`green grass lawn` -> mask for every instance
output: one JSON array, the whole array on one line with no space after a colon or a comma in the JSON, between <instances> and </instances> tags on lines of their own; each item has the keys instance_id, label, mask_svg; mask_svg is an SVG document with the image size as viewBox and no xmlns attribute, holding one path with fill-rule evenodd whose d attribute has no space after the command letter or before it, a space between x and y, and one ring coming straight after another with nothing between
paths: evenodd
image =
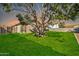
<instances>
[{"instance_id":1,"label":"green grass lawn","mask_svg":"<svg viewBox=\"0 0 79 59\"><path fill-rule=\"evenodd\" d=\"M4 55L19 56L23 56L21 55L26 56L24 55L29 56L57 56L55 55L60 56L64 56L65 55L69 56L74 55L78 55L79 57L79 46L75 38L73 33L65 32L48 32L47 31L46 36L42 37L36 37L32 35L34 34L10 34L0 35L0 55Z\"/></svg>"}]
</instances>

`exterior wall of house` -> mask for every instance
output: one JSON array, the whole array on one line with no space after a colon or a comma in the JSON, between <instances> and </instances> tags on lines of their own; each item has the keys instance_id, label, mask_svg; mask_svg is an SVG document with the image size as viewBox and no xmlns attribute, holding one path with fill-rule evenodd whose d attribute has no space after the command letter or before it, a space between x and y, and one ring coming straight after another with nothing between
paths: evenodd
<instances>
[{"instance_id":1,"label":"exterior wall of house","mask_svg":"<svg viewBox=\"0 0 79 59\"><path fill-rule=\"evenodd\" d=\"M15 33L16 31L16 26L12 27L12 33Z\"/></svg>"},{"instance_id":2,"label":"exterior wall of house","mask_svg":"<svg viewBox=\"0 0 79 59\"><path fill-rule=\"evenodd\" d=\"M31 25L27 25L26 27L26 31L27 33L31 33L31 31L30 31L33 27Z\"/></svg>"},{"instance_id":3,"label":"exterior wall of house","mask_svg":"<svg viewBox=\"0 0 79 59\"><path fill-rule=\"evenodd\" d=\"M20 27L22 33L25 33L27 29L26 26L28 25L21 25L21 29Z\"/></svg>"},{"instance_id":4,"label":"exterior wall of house","mask_svg":"<svg viewBox=\"0 0 79 59\"><path fill-rule=\"evenodd\" d=\"M20 33L21 31L21 25L18 25L17 28L17 33Z\"/></svg>"},{"instance_id":5,"label":"exterior wall of house","mask_svg":"<svg viewBox=\"0 0 79 59\"><path fill-rule=\"evenodd\" d=\"M33 28L32 27L31 25L24 25L18 24L20 25L13 26L12 29L12 33L31 33L31 31L29 31Z\"/></svg>"}]
</instances>

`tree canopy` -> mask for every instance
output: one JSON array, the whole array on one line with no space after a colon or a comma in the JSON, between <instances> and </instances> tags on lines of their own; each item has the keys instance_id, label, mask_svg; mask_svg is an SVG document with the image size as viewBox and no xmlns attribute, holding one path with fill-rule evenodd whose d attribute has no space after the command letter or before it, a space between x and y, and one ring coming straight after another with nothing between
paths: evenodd
<instances>
[{"instance_id":1,"label":"tree canopy","mask_svg":"<svg viewBox=\"0 0 79 59\"><path fill-rule=\"evenodd\" d=\"M44 35L45 31L46 31L46 27L48 26L50 21L53 20L75 20L78 15L79 17L79 4L75 3L69 3L71 4L67 3L66 4L64 3L60 3L62 4L56 3L44 3L40 4L41 6L39 12L36 12L39 10L34 8L36 7L34 6L38 6L39 8L39 4L36 5L32 3L27 4L29 3L25 3L23 4L17 4L17 5L25 8L26 9L22 12L25 12L25 15L21 15L21 14L16 15L16 17L18 17L21 23L24 24L28 23L28 24L32 25L34 29L32 31L36 33L36 35L40 36ZM10 11L11 9L10 5L11 7L11 4L2 4L4 8L5 11Z\"/></svg>"}]
</instances>

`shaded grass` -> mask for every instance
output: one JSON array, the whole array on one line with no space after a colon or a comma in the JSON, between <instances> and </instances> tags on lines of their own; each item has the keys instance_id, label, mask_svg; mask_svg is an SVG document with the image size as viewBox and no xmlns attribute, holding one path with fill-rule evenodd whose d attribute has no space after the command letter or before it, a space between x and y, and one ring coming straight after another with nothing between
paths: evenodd
<instances>
[{"instance_id":1,"label":"shaded grass","mask_svg":"<svg viewBox=\"0 0 79 59\"><path fill-rule=\"evenodd\" d=\"M33 34L32 33L28 34L20 34L16 33L14 34L10 34L0 35L0 53L9 53L7 54L0 54L1 55L11 55L16 56L17 55L18 56L20 55L23 56L21 55L25 56L23 55L32 56L47 56L45 55L49 56L53 56L56 55L54 56L59 55L57 56L62 55L62 56L67 55L79 55L79 47L73 33L65 32L47 32L44 37L37 37L33 36Z\"/></svg>"}]
</instances>

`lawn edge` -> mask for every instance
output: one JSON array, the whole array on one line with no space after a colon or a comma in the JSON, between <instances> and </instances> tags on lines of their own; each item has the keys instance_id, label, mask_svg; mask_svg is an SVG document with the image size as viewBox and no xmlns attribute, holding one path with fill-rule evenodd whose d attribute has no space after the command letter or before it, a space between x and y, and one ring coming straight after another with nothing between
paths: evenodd
<instances>
[{"instance_id":1,"label":"lawn edge","mask_svg":"<svg viewBox=\"0 0 79 59\"><path fill-rule=\"evenodd\" d=\"M74 35L77 41L77 42L79 46L79 40L76 34L78 33L74 33Z\"/></svg>"}]
</instances>

